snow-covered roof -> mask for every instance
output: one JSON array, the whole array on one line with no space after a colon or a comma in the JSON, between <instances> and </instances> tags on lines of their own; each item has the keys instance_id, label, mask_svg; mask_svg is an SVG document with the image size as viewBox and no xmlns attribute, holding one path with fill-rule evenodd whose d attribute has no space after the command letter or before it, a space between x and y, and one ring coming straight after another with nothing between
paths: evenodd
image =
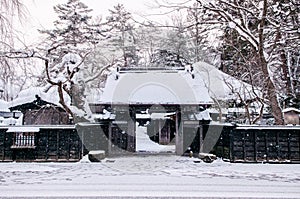
<instances>
[{"instance_id":1,"label":"snow-covered roof","mask_svg":"<svg viewBox=\"0 0 300 199\"><path fill-rule=\"evenodd\" d=\"M192 78L192 74L186 71L154 71L142 71L119 73L111 73L108 77L102 94L98 103L107 104L212 104L213 102L209 95L207 90L201 77L199 74L194 74L194 78Z\"/></svg>"},{"instance_id":2,"label":"snow-covered roof","mask_svg":"<svg viewBox=\"0 0 300 199\"><path fill-rule=\"evenodd\" d=\"M0 126L5 126L18 125L22 124L22 122L21 118L17 119L10 117L11 118L6 118L0 117Z\"/></svg>"},{"instance_id":3,"label":"snow-covered roof","mask_svg":"<svg viewBox=\"0 0 300 199\"><path fill-rule=\"evenodd\" d=\"M194 68L204 81L204 86L208 89L210 97L215 98L220 100L233 99L237 99L237 96L234 95L232 91L233 90L243 96L245 100L247 99L251 99L257 97L253 94L252 90L253 88L252 86L225 73L219 70L214 66L204 62L198 62L194 64L193 65ZM255 92L259 95L261 93L258 88L255 88Z\"/></svg>"},{"instance_id":4,"label":"snow-covered roof","mask_svg":"<svg viewBox=\"0 0 300 199\"><path fill-rule=\"evenodd\" d=\"M47 90L43 87L30 87L30 88L23 90L20 92L17 98L10 102L9 103L9 107L13 107L28 103L30 103L36 100L36 96L39 96L42 100L56 105L60 105L59 101L59 97L58 92L56 87L51 87L46 93L45 90ZM70 104L70 97L65 93L64 92L64 97L67 104Z\"/></svg>"},{"instance_id":5,"label":"snow-covered roof","mask_svg":"<svg viewBox=\"0 0 300 199\"><path fill-rule=\"evenodd\" d=\"M10 112L10 110L8 108L9 104L8 106L8 102L5 101L0 99L0 112Z\"/></svg>"}]
</instances>

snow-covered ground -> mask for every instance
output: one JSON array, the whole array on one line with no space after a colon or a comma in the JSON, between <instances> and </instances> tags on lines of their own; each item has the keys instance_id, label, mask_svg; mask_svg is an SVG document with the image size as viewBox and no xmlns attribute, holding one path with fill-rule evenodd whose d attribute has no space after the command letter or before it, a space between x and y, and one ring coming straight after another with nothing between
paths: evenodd
<instances>
[{"instance_id":1,"label":"snow-covered ground","mask_svg":"<svg viewBox=\"0 0 300 199\"><path fill-rule=\"evenodd\" d=\"M146 127L137 127L137 149L141 151L153 152L146 155L142 153L129 155L122 157L113 157L107 158L98 163L91 163L86 156L79 163L0 163L0 198L8 197L13 198L19 197L26 198L39 198L43 197L64 198L76 197L81 198L91 198L95 197L108 198L151 198L155 197L180 198L214 198L216 197L225 198L243 197L248 198L300 198L300 164L236 164L225 162L219 159L210 164L201 162L197 158L193 158L177 156L171 153L168 155L154 152L163 152L174 150L174 146L162 146L152 142L146 134Z\"/></svg>"},{"instance_id":2,"label":"snow-covered ground","mask_svg":"<svg viewBox=\"0 0 300 199\"><path fill-rule=\"evenodd\" d=\"M139 152L155 152L153 153L162 152L175 152L175 145L159 145L159 144L152 141L147 134L147 128L145 127L136 125L136 151Z\"/></svg>"},{"instance_id":3,"label":"snow-covered ground","mask_svg":"<svg viewBox=\"0 0 300 199\"><path fill-rule=\"evenodd\" d=\"M124 157L108 158L99 163L91 163L85 160L77 163L0 163L0 197L89 197L98 196L105 197L109 196L114 197L177 197L181 198L186 197L226 197L230 198L234 197L263 198L300 198L300 165L296 164L236 164L228 163L218 160L210 164L201 162L196 164L196 158L180 157L173 155L134 155Z\"/></svg>"}]
</instances>

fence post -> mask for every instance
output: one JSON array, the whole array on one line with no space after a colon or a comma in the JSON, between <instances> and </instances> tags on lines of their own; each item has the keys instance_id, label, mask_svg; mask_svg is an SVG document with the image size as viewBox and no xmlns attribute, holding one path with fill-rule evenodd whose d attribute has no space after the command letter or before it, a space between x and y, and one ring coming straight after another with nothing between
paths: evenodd
<instances>
[{"instance_id":1,"label":"fence post","mask_svg":"<svg viewBox=\"0 0 300 199\"><path fill-rule=\"evenodd\" d=\"M200 146L199 153L202 153L203 151L203 124L200 124L199 129L199 142Z\"/></svg>"},{"instance_id":2,"label":"fence post","mask_svg":"<svg viewBox=\"0 0 300 199\"><path fill-rule=\"evenodd\" d=\"M253 138L254 144L253 142L254 146L254 159L256 163L257 161L257 134L255 130L253 133Z\"/></svg>"}]
</instances>

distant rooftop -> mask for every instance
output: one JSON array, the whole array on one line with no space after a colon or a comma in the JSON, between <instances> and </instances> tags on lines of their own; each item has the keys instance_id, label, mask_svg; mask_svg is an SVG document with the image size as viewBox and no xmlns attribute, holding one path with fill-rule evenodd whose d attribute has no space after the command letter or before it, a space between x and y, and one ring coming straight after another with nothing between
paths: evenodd
<instances>
[{"instance_id":1,"label":"distant rooftop","mask_svg":"<svg viewBox=\"0 0 300 199\"><path fill-rule=\"evenodd\" d=\"M191 65L186 59L175 53L165 50L157 50L150 56L150 60L145 63L140 63L138 64L134 62L125 64L128 65L125 67L121 67L119 72L129 72L133 71L135 72L154 71L152 70L159 71L172 71L185 70L186 65Z\"/></svg>"}]
</instances>

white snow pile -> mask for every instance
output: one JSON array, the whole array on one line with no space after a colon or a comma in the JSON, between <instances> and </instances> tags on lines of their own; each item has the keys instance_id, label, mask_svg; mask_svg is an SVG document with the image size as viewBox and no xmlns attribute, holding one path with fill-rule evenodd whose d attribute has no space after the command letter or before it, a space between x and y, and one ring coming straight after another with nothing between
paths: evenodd
<instances>
[{"instance_id":1,"label":"white snow pile","mask_svg":"<svg viewBox=\"0 0 300 199\"><path fill-rule=\"evenodd\" d=\"M203 111L202 111L198 113L195 114L196 119L199 120L212 120L211 116L210 118L210 114L209 110L205 110Z\"/></svg>"},{"instance_id":2,"label":"white snow pile","mask_svg":"<svg viewBox=\"0 0 300 199\"><path fill-rule=\"evenodd\" d=\"M175 152L175 145L159 145L159 144L152 141L147 134L147 127L140 126L136 126L136 151L139 152L155 152L153 153L162 152Z\"/></svg>"},{"instance_id":3,"label":"white snow pile","mask_svg":"<svg viewBox=\"0 0 300 199\"><path fill-rule=\"evenodd\" d=\"M89 157L88 153L87 155L83 156L81 160L78 162L83 163L91 163L91 160L90 162L88 155Z\"/></svg>"}]
</instances>

